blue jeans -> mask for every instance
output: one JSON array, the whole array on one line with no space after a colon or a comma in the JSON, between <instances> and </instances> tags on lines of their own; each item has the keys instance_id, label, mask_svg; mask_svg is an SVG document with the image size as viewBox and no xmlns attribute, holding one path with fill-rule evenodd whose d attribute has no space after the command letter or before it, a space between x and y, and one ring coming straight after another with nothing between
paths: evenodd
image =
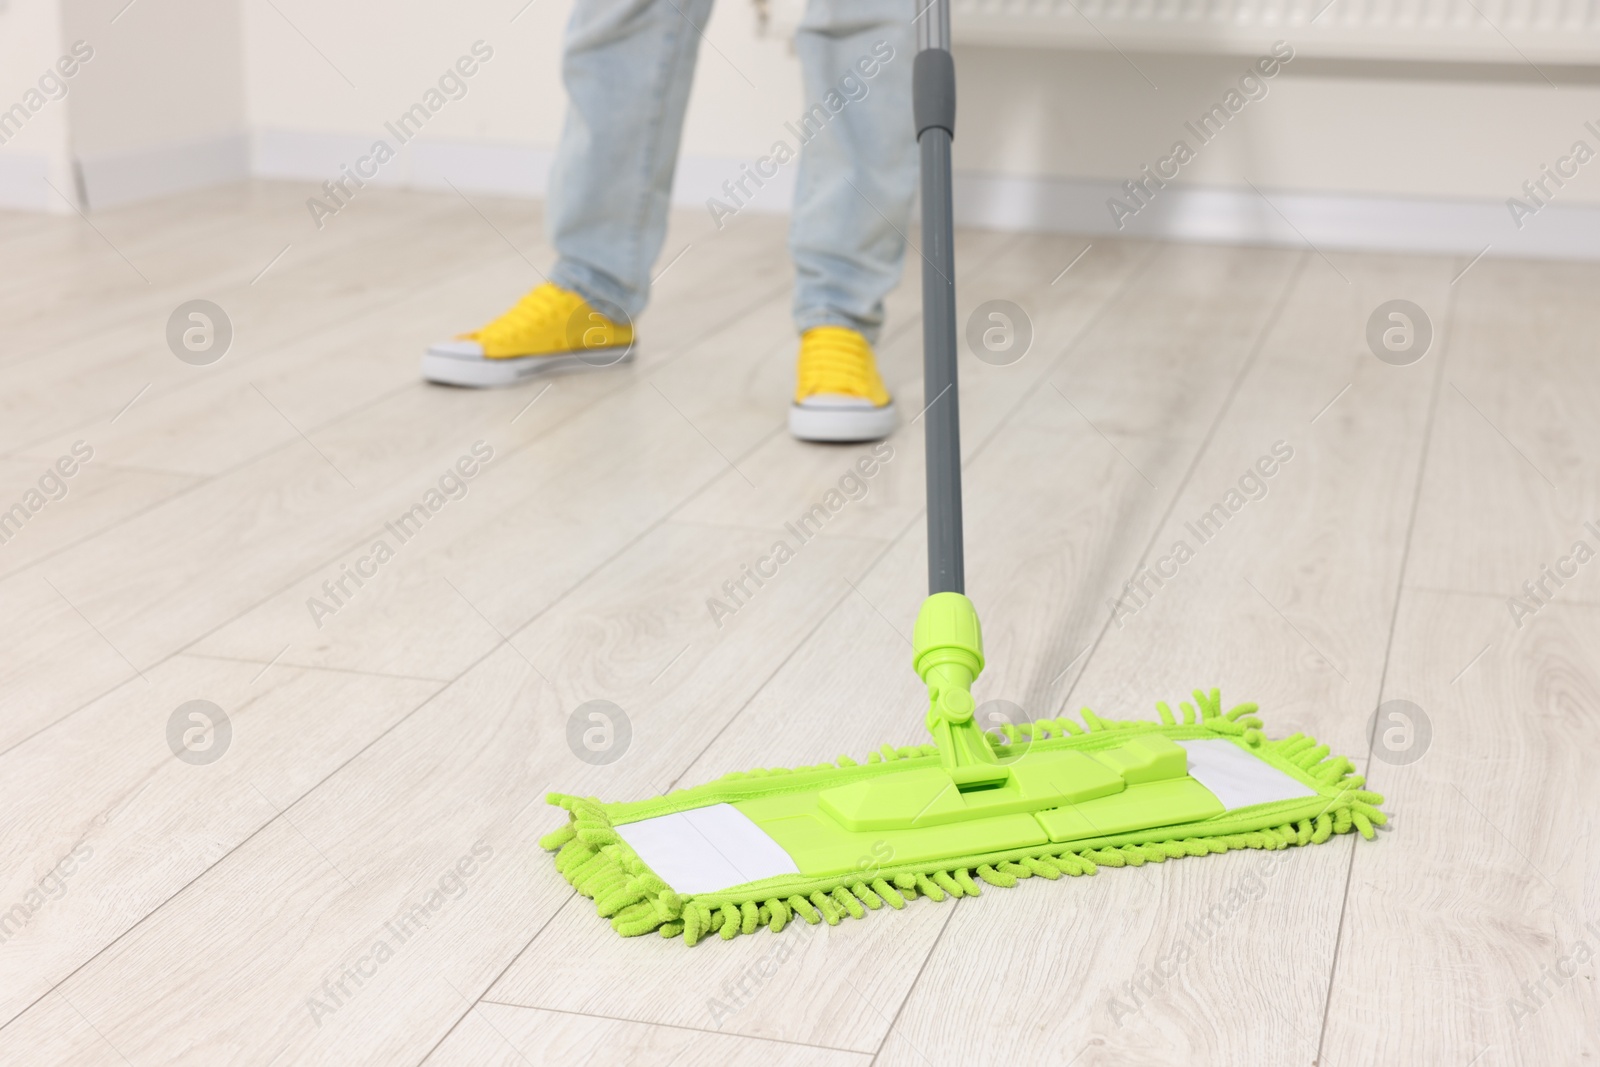
<instances>
[{"instance_id":1,"label":"blue jeans","mask_svg":"<svg viewBox=\"0 0 1600 1067\"><path fill-rule=\"evenodd\" d=\"M821 325L851 326L875 341L884 320L883 298L899 279L919 172L911 103L915 0L811 0L795 41L803 72L804 114L773 116L771 138L798 152L798 162L762 156L748 164L771 178L778 167L798 167L789 243L796 270L794 317L799 330ZM577 0L567 31L563 71L570 102L552 176L546 214L558 257L552 280L599 305L635 318L648 301L651 271L664 243L671 187L692 74L712 0ZM727 176L748 192L755 188L742 169ZM731 212L742 202L731 192L719 200ZM751 64L737 55L728 57L736 66Z\"/></svg>"}]
</instances>

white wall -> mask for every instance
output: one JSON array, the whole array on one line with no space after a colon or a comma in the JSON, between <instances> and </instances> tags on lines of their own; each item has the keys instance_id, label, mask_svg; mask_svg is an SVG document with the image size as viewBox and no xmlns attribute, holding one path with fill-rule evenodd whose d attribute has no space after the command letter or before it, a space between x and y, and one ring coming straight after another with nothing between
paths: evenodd
<instances>
[{"instance_id":1,"label":"white wall","mask_svg":"<svg viewBox=\"0 0 1600 1067\"><path fill-rule=\"evenodd\" d=\"M447 105L397 163L383 169L379 180L438 187L445 176L462 187L542 194L545 168L559 136L565 103L560 74L561 40L572 0L536 0L524 9L520 0L464 0L445 9L424 3L352 3L325 10L311 0L276 0L276 9L261 0L243 0L249 118L256 135L256 163L262 174L327 179L384 132L383 124L414 103L455 60L481 39L494 53L470 81L468 95ZM737 0L723 0L705 32L713 47L702 47L682 146L686 171L702 172L712 188L737 170L738 163L762 153L781 132L781 123L800 110L799 70L786 41L756 37L753 8Z\"/></svg>"},{"instance_id":2,"label":"white wall","mask_svg":"<svg viewBox=\"0 0 1600 1067\"><path fill-rule=\"evenodd\" d=\"M39 90L39 78L53 67L65 51L55 0L11 0L0 5L0 112L21 105L25 114L16 114L0 132L0 207L58 212L71 211L65 198L77 199L68 143L67 99L71 97L77 78L67 81L66 99L50 99ZM51 184L61 195L51 191Z\"/></svg>"},{"instance_id":3,"label":"white wall","mask_svg":"<svg viewBox=\"0 0 1600 1067\"><path fill-rule=\"evenodd\" d=\"M459 55L480 38L496 51L464 99L448 106L427 134L552 146L559 132L565 102L560 77L561 40L572 0L537 0L517 14L522 0L458 0L449 6L405 0L389 3L364 0L333 6L309 0L263 0L243 0L249 118L254 126L339 133L375 132L392 114L410 104ZM776 112L784 115L799 101L798 68L785 42L755 37L753 9L738 0L722 0L707 29L707 39L731 57L756 85L754 90L712 49L702 47L685 149L702 153L739 152L766 137Z\"/></svg>"},{"instance_id":4,"label":"white wall","mask_svg":"<svg viewBox=\"0 0 1600 1067\"><path fill-rule=\"evenodd\" d=\"M60 0L65 39L89 41L96 55L84 68L70 100L70 146L79 166L89 206L102 207L248 176L248 148L239 15L237 3L195 0Z\"/></svg>"},{"instance_id":5,"label":"white wall","mask_svg":"<svg viewBox=\"0 0 1600 1067\"><path fill-rule=\"evenodd\" d=\"M94 156L143 148L154 144L182 142L245 132L244 85L240 70L242 50L237 6L212 0L142 0L127 7L128 0L62 0L62 26L68 40L85 39L96 45L96 58L83 68L78 92L72 98L72 145L79 156Z\"/></svg>"}]
</instances>

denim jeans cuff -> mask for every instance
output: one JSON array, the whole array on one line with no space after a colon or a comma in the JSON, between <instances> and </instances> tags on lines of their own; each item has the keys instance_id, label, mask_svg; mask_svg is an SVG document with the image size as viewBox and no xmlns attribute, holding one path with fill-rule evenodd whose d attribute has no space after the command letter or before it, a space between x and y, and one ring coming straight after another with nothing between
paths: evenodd
<instances>
[{"instance_id":1,"label":"denim jeans cuff","mask_svg":"<svg viewBox=\"0 0 1600 1067\"><path fill-rule=\"evenodd\" d=\"M796 326L799 332L822 326L838 326L854 330L862 334L870 344L876 346L881 330L881 323L865 323L837 310L824 308L813 311L796 312L794 317Z\"/></svg>"},{"instance_id":2,"label":"denim jeans cuff","mask_svg":"<svg viewBox=\"0 0 1600 1067\"><path fill-rule=\"evenodd\" d=\"M631 294L608 278L589 268L566 259L560 259L550 273L550 281L560 287L577 293L604 314L619 310L631 323L643 309L644 300L637 294ZM617 318L613 312L610 317Z\"/></svg>"}]
</instances>

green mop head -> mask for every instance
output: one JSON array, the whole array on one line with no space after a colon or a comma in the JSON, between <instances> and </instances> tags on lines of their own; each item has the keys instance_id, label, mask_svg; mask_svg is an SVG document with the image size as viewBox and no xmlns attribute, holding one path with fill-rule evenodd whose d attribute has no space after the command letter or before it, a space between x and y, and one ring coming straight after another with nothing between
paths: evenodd
<instances>
[{"instance_id":1,"label":"green mop head","mask_svg":"<svg viewBox=\"0 0 1600 1067\"><path fill-rule=\"evenodd\" d=\"M1004 727L1004 742L991 743L971 719L970 684L983 664L976 615L963 595L943 592L928 599L916 626L917 666L930 688L929 724L937 743L882 749L861 762L843 756L834 764L743 772L645 801L616 803L551 793L548 801L569 811L569 823L541 840L563 875L625 937L654 931L694 944L715 931L725 940L766 926L777 933L794 918L831 924L923 896L935 901L979 894L978 881L1009 888L1021 878L1093 874L1099 866L1118 867L1245 848L1276 849L1321 842L1354 829L1369 840L1386 818L1351 762L1301 733L1269 742L1251 703L1223 712L1219 690L1195 691L1193 703L1156 705L1160 721L1110 720L1083 709L1082 726L1066 717Z\"/></svg>"}]
</instances>

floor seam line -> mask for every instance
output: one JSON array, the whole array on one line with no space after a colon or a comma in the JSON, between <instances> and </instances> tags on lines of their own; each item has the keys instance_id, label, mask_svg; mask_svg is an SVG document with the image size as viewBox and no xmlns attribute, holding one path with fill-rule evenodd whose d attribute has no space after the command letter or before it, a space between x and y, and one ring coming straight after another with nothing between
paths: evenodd
<instances>
[{"instance_id":1,"label":"floor seam line","mask_svg":"<svg viewBox=\"0 0 1600 1067\"><path fill-rule=\"evenodd\" d=\"M332 666L302 664L279 659L267 660L190 651L181 651L174 654L173 658L199 659L258 666L281 666L296 670L337 673L390 680L417 681L438 684L450 684L454 679L449 678L407 675Z\"/></svg>"},{"instance_id":2,"label":"floor seam line","mask_svg":"<svg viewBox=\"0 0 1600 1067\"><path fill-rule=\"evenodd\" d=\"M867 1055L863 1050L779 1038L717 1030L709 1030L684 1024L639 1019L566 1009L524 1004L506 1001L480 999L480 1003L528 1011L542 1011L585 1018L650 1027L657 1027L732 1038L738 1040L768 1043L838 1052L860 1056Z\"/></svg>"},{"instance_id":3,"label":"floor seam line","mask_svg":"<svg viewBox=\"0 0 1600 1067\"><path fill-rule=\"evenodd\" d=\"M483 1003L496 1003L483 1000L487 994L515 964L544 931L579 894L574 890L569 890L564 900L551 913L527 941L494 976L483 988L483 990L417 1062L417 1067L421 1067L443 1044L473 1010ZM512 1049L522 1058L526 1059L525 1055L513 1044ZM500 1036L510 1044L509 1039Z\"/></svg>"},{"instance_id":4,"label":"floor seam line","mask_svg":"<svg viewBox=\"0 0 1600 1067\"><path fill-rule=\"evenodd\" d=\"M1451 286L1441 334L1443 340L1431 390L1413 490L1411 512L1408 519L1399 570L1395 583L1394 599L1382 666L1378 682L1377 701L1381 705L1386 688L1401 608L1405 598L1405 577L1410 563L1412 546L1436 428L1439 401L1443 391L1445 367L1455 341L1454 330L1458 290ZM1327 976L1327 984L1314 1062L1321 1062L1325 1046L1345 922L1347 916L1357 851L1353 841L1346 869L1340 909ZM1376 708L1368 734L1368 749L1362 769L1363 777L1370 775L1377 723Z\"/></svg>"},{"instance_id":5,"label":"floor seam line","mask_svg":"<svg viewBox=\"0 0 1600 1067\"><path fill-rule=\"evenodd\" d=\"M894 1031L895 1026L914 993L915 989L937 950L938 946L953 920L962 901L958 899L953 902L949 914L926 954L918 970L885 1030L884 1035L872 1056L871 1064L875 1066Z\"/></svg>"},{"instance_id":6,"label":"floor seam line","mask_svg":"<svg viewBox=\"0 0 1600 1067\"><path fill-rule=\"evenodd\" d=\"M1189 463L1161 515L1152 526L1150 535L1135 562L1134 571L1138 570L1149 556L1162 530L1173 514L1180 499L1193 478L1232 405L1286 307L1311 256L1310 252L1302 252L1273 305L1269 309L1256 338L1201 440L1197 445ZM1057 716L1064 715L1080 680L1084 677L1109 631L1112 619L1108 616L1103 622L1081 663L1057 706Z\"/></svg>"}]
</instances>

